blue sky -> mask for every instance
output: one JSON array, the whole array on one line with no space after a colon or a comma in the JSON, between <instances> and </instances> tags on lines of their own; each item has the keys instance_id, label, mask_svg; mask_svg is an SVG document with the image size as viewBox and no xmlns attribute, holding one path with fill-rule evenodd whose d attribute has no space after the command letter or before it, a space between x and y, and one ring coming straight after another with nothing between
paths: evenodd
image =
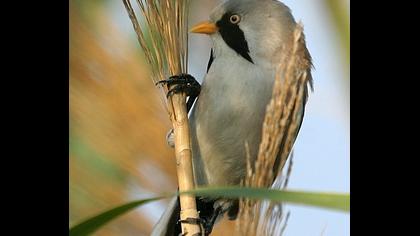
<instances>
[{"instance_id":1,"label":"blue sky","mask_svg":"<svg viewBox=\"0 0 420 236\"><path fill-rule=\"evenodd\" d=\"M308 46L314 61L315 70L313 71L314 85L314 91L310 96L303 125L295 146L294 165L288 189L337 192L350 192L350 186L349 111L349 80L343 58L338 36L334 29L334 26L322 0L288 0L283 2L291 8L296 20L303 22ZM288 206L288 208L292 212L284 235L322 235L327 236L350 235L350 215L339 212L334 212L313 208L293 206Z\"/></svg>"}]
</instances>

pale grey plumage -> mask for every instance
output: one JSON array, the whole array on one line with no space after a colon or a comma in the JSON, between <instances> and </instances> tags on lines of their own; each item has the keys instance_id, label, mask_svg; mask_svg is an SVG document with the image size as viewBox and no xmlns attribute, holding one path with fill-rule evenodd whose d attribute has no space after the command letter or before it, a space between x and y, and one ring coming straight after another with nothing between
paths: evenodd
<instances>
[{"instance_id":1,"label":"pale grey plumage","mask_svg":"<svg viewBox=\"0 0 420 236\"><path fill-rule=\"evenodd\" d=\"M242 17L238 25L243 32L249 48L249 55L252 59L252 63L241 56L227 44L219 33L210 34L213 44L213 52L215 58L203 81L199 97L190 114L190 125L193 155L193 165L196 185L211 185L215 186L238 185L246 173L246 162L245 141L249 144L251 157L256 157L261 137L261 130L267 105L271 97L275 74L282 51L282 47L292 38L296 23L288 7L281 2L270 0L229 0L214 9L210 16L210 20L215 24L227 12L237 13ZM160 227L158 223L155 232ZM161 233L152 235L165 235ZM309 60L310 56L306 53Z\"/></svg>"},{"instance_id":2,"label":"pale grey plumage","mask_svg":"<svg viewBox=\"0 0 420 236\"><path fill-rule=\"evenodd\" d=\"M281 48L292 36L296 23L288 8L283 3L270 0L230 0L216 8L209 17L214 22L221 18L223 14L229 11L237 13L241 16L240 28L244 33L249 46L250 55L254 63L248 61L241 57L224 42L220 34L211 34L215 59L203 81L201 93L191 113L190 120L191 132L193 143L193 151L194 171L198 185L219 185L238 184L240 179L244 177L246 161L244 144L248 141L252 157L256 157L261 135L261 129L266 106L271 96L275 75L281 53Z\"/></svg>"}]
</instances>

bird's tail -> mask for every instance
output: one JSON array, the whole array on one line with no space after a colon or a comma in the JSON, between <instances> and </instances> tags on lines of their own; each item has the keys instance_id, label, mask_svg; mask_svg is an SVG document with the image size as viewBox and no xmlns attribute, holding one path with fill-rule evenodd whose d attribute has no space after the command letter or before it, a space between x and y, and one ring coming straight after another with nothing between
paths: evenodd
<instances>
[{"instance_id":1,"label":"bird's tail","mask_svg":"<svg viewBox=\"0 0 420 236\"><path fill-rule=\"evenodd\" d=\"M236 218L237 213L238 205L237 201L233 201L233 204L227 209L221 210L215 210L214 207L216 199L204 198L197 197L196 200L196 204L204 229L204 233L206 236L211 234L214 225L226 211L230 217L228 218L232 220ZM159 220L155 225L152 230L151 236L176 236L181 235L180 210L180 205L179 196L177 196L172 198L167 208Z\"/></svg>"},{"instance_id":2,"label":"bird's tail","mask_svg":"<svg viewBox=\"0 0 420 236\"><path fill-rule=\"evenodd\" d=\"M171 200L167 208L159 220L153 228L152 231L151 236L171 236L178 235L181 233L181 229L180 225L178 221L179 219L180 205L179 198L176 196L171 199Z\"/></svg>"}]
</instances>

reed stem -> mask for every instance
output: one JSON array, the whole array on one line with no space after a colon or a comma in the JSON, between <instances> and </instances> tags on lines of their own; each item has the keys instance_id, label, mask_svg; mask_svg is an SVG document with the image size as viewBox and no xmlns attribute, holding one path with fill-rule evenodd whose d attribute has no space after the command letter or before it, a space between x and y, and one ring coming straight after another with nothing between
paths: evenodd
<instances>
[{"instance_id":1,"label":"reed stem","mask_svg":"<svg viewBox=\"0 0 420 236\"><path fill-rule=\"evenodd\" d=\"M167 78L172 75L177 75L181 73L187 73L188 46L187 21L189 0L136 0L138 6L142 15L145 20L145 25L143 28L139 23L129 0L122 0L125 6L131 20L139 42L143 50L146 59L151 69L151 78L154 83ZM192 165L192 156L188 117L186 106L186 95L183 93L177 93L168 98L167 105L168 111L174 130L174 137L176 161L179 191L186 191L194 189L195 186ZM199 215L197 211L195 197L192 195L181 195L180 200L181 210L180 214L182 234L188 236L202 234L203 228L201 224L188 223L187 219L199 219ZM168 89L162 88L163 95L167 93Z\"/></svg>"}]
</instances>

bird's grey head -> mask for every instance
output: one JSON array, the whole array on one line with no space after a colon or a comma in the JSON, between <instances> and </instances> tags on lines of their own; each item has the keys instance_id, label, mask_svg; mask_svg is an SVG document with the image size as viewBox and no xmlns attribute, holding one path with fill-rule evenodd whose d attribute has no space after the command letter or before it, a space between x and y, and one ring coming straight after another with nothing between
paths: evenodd
<instances>
[{"instance_id":1,"label":"bird's grey head","mask_svg":"<svg viewBox=\"0 0 420 236\"><path fill-rule=\"evenodd\" d=\"M235 54L240 58L244 59L254 64L265 64L275 60L282 45L291 37L296 24L289 8L279 1L271 0L227 0L214 9L210 16L210 21L199 24L192 29L191 32L209 34L213 41L213 49L215 57L224 56Z\"/></svg>"}]
</instances>

